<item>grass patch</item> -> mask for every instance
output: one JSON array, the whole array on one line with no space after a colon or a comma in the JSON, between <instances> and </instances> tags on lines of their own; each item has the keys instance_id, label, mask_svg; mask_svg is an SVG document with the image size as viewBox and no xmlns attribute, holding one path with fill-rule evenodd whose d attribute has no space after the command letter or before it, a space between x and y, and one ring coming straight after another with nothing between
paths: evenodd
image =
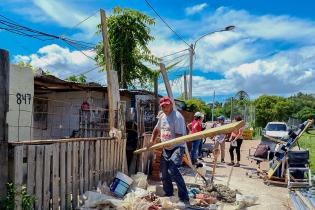
<instances>
[{"instance_id":1,"label":"grass patch","mask_svg":"<svg viewBox=\"0 0 315 210\"><path fill-rule=\"evenodd\" d=\"M315 173L315 130L310 131L311 134L305 133L304 133L298 141L300 145L300 147L304 149L308 149L310 154L311 170L314 175Z\"/></svg>"}]
</instances>

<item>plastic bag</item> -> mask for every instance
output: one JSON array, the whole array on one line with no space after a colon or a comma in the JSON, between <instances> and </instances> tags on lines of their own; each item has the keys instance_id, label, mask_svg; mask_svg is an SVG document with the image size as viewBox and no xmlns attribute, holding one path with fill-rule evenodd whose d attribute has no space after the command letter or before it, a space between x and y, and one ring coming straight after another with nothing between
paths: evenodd
<instances>
[{"instance_id":1,"label":"plastic bag","mask_svg":"<svg viewBox=\"0 0 315 210\"><path fill-rule=\"evenodd\" d=\"M110 206L116 209L116 208L120 207L122 201L111 196L95 192L89 191L88 190L85 194L86 199L87 198L84 202L84 203L83 207L90 208L95 208L102 204L102 206L106 205Z\"/></svg>"},{"instance_id":2,"label":"plastic bag","mask_svg":"<svg viewBox=\"0 0 315 210\"><path fill-rule=\"evenodd\" d=\"M248 207L255 205L255 204L258 199L258 197L253 195L246 195L236 194L236 200L237 208L235 209L240 209Z\"/></svg>"},{"instance_id":3,"label":"plastic bag","mask_svg":"<svg viewBox=\"0 0 315 210\"><path fill-rule=\"evenodd\" d=\"M132 191L133 190L137 190L135 189L137 188L147 189L147 184L148 186L147 179L147 175L143 173L139 172L136 174L131 176L132 179L134 180L131 186Z\"/></svg>"}]
</instances>

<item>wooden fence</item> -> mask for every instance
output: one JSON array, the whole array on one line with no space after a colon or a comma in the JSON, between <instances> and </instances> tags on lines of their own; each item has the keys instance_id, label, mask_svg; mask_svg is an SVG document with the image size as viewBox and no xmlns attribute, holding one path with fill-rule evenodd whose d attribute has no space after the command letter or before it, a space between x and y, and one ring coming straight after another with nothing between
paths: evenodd
<instances>
[{"instance_id":1,"label":"wooden fence","mask_svg":"<svg viewBox=\"0 0 315 210\"><path fill-rule=\"evenodd\" d=\"M22 186L26 186L28 194L36 196L36 201L34 209L75 209L79 204L79 196L88 190L95 190L99 182L107 181L105 182L110 183L117 171L124 171L126 162L125 158L126 144L126 139L119 140L114 138L106 137L101 137L97 138L87 138L37 141L27 142L9 143L13 153L13 163L12 177L18 192ZM17 209L21 209L21 197L17 196L16 201L16 205Z\"/></svg>"}]
</instances>

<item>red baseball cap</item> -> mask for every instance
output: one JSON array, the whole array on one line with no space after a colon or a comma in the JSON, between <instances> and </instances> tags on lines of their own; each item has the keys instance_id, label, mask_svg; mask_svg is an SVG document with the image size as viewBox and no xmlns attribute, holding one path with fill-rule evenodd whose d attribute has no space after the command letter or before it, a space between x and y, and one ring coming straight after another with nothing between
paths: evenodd
<instances>
[{"instance_id":1,"label":"red baseball cap","mask_svg":"<svg viewBox=\"0 0 315 210\"><path fill-rule=\"evenodd\" d=\"M165 96L161 98L160 101L160 106L172 104L172 100L167 96Z\"/></svg>"}]
</instances>

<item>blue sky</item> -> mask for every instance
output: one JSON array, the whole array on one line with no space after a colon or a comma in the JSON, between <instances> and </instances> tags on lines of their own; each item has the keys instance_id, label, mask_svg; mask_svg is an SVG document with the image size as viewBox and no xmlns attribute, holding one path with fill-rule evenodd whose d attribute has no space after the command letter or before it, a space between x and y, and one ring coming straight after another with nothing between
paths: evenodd
<instances>
[{"instance_id":1,"label":"blue sky","mask_svg":"<svg viewBox=\"0 0 315 210\"><path fill-rule=\"evenodd\" d=\"M315 14L313 10L315 2L308 0L272 0L206 0L202 1L196 0L148 0L159 13L183 38L188 43L192 43L202 35L232 25L236 26L235 31L216 33L205 37L197 43L193 75L193 96L211 101L214 89L220 102L240 90L247 91L252 99L263 94L288 96L300 91L310 93L315 93ZM93 43L100 41L100 37L95 34L95 27L99 22L98 10L103 7L109 15L114 6L129 7L143 12L157 19L156 24L151 30L155 39L150 45L151 52L158 57L187 48L186 44L175 36L157 17L144 1L134 0L125 1L119 0L80 0L0 0L0 14L5 16L23 25L52 34L65 36L75 39ZM25 61L30 63L34 66L48 69L58 76L63 77L84 72L94 67L94 62L75 49L59 41L41 41L12 34L5 31L0 31L0 47L10 51L11 62ZM183 92L183 71L188 69L188 55L184 52L173 57L168 57L163 61L170 64L173 58L179 55L184 55L178 60L182 61L169 74L175 97ZM96 70L86 73L89 81L101 82L106 80ZM78 23L94 13L95 15L80 25L73 27ZM160 88L161 94L166 93L161 79ZM85 54L93 56L93 52L86 49Z\"/></svg>"}]
</instances>

